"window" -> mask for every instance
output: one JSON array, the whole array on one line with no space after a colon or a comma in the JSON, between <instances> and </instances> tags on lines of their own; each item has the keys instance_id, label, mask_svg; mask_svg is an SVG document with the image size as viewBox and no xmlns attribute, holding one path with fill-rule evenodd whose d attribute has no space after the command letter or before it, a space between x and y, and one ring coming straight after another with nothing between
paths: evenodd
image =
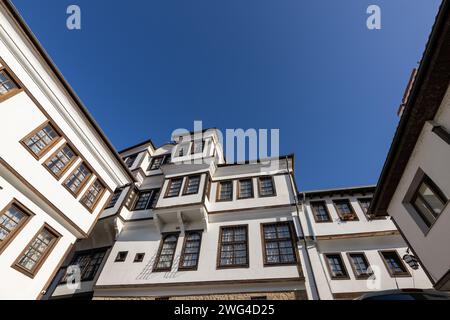
<instances>
[{"instance_id":1,"label":"window","mask_svg":"<svg viewBox=\"0 0 450 320\"><path fill-rule=\"evenodd\" d=\"M109 203L105 209L113 208L116 204L120 197L123 191L123 188L121 188L116 190L111 198Z\"/></svg>"},{"instance_id":2,"label":"window","mask_svg":"<svg viewBox=\"0 0 450 320\"><path fill-rule=\"evenodd\" d=\"M223 181L218 183L217 197L217 201L231 201L233 198L233 181Z\"/></svg>"},{"instance_id":3,"label":"window","mask_svg":"<svg viewBox=\"0 0 450 320\"><path fill-rule=\"evenodd\" d=\"M181 255L180 265L179 270L196 270L198 265L200 250L202 234L199 230L199 232L194 231L190 231L185 234L184 244Z\"/></svg>"},{"instance_id":4,"label":"window","mask_svg":"<svg viewBox=\"0 0 450 320\"><path fill-rule=\"evenodd\" d=\"M326 254L325 256L329 273L330 273L331 279L337 280L338 279L349 279L349 277L341 255L339 253L337 254Z\"/></svg>"},{"instance_id":5,"label":"window","mask_svg":"<svg viewBox=\"0 0 450 320\"><path fill-rule=\"evenodd\" d=\"M54 247L61 236L60 234L55 231L46 224L36 235L33 239L27 246L16 261L13 267L28 276L32 278L36 275L42 265L51 252Z\"/></svg>"},{"instance_id":6,"label":"window","mask_svg":"<svg viewBox=\"0 0 450 320\"><path fill-rule=\"evenodd\" d=\"M267 300L267 296L254 296L249 299L253 300Z\"/></svg>"},{"instance_id":7,"label":"window","mask_svg":"<svg viewBox=\"0 0 450 320\"><path fill-rule=\"evenodd\" d=\"M90 169L83 163L81 163L74 172L70 174L68 178L65 182L64 184L69 191L75 196L77 196L80 192L82 188L87 182L92 173Z\"/></svg>"},{"instance_id":8,"label":"window","mask_svg":"<svg viewBox=\"0 0 450 320\"><path fill-rule=\"evenodd\" d=\"M358 219L351 205L349 200L345 199L341 199L343 200L334 200L333 202L339 216L342 221L357 221Z\"/></svg>"},{"instance_id":9,"label":"window","mask_svg":"<svg viewBox=\"0 0 450 320\"><path fill-rule=\"evenodd\" d=\"M186 142L186 143L179 144L178 149L178 154L177 152L178 157L182 157L187 155L189 154L189 150L190 142Z\"/></svg>"},{"instance_id":10,"label":"window","mask_svg":"<svg viewBox=\"0 0 450 320\"><path fill-rule=\"evenodd\" d=\"M171 197L175 197L179 195L181 188L183 180L182 178L176 178L170 180L167 188L165 197L167 198Z\"/></svg>"},{"instance_id":11,"label":"window","mask_svg":"<svg viewBox=\"0 0 450 320\"><path fill-rule=\"evenodd\" d=\"M202 176L198 175L196 176L191 176L187 178L187 181L185 185L183 194L185 194L183 195L198 194L201 177Z\"/></svg>"},{"instance_id":12,"label":"window","mask_svg":"<svg viewBox=\"0 0 450 320\"><path fill-rule=\"evenodd\" d=\"M385 264L385 265L389 272L392 277L408 277L411 275L410 274L400 257L397 252L398 251L381 251L380 254Z\"/></svg>"},{"instance_id":13,"label":"window","mask_svg":"<svg viewBox=\"0 0 450 320\"><path fill-rule=\"evenodd\" d=\"M139 263L143 262L144 256L145 258L145 253L137 253L135 256L135 257L133 262L135 263Z\"/></svg>"},{"instance_id":14,"label":"window","mask_svg":"<svg viewBox=\"0 0 450 320\"><path fill-rule=\"evenodd\" d=\"M284 223L262 224L264 262L265 265L295 264L297 263L297 259L295 251L295 245L293 239L289 222Z\"/></svg>"},{"instance_id":15,"label":"window","mask_svg":"<svg viewBox=\"0 0 450 320\"><path fill-rule=\"evenodd\" d=\"M208 176L207 180L207 184L205 189L205 193L208 200L210 200L210 194L211 186L212 182L210 177Z\"/></svg>"},{"instance_id":16,"label":"window","mask_svg":"<svg viewBox=\"0 0 450 320\"><path fill-rule=\"evenodd\" d=\"M372 199L370 198L359 198L358 201L364 213L365 214L367 215Z\"/></svg>"},{"instance_id":17,"label":"window","mask_svg":"<svg viewBox=\"0 0 450 320\"><path fill-rule=\"evenodd\" d=\"M163 165L169 163L170 163L170 155L162 155L164 156L153 157L150 164L148 168L148 170L156 170L160 169L161 165Z\"/></svg>"},{"instance_id":18,"label":"window","mask_svg":"<svg viewBox=\"0 0 450 320\"><path fill-rule=\"evenodd\" d=\"M124 158L124 161L127 167L130 168L132 167L139 154L138 152L137 154L135 154L128 156Z\"/></svg>"},{"instance_id":19,"label":"window","mask_svg":"<svg viewBox=\"0 0 450 320\"><path fill-rule=\"evenodd\" d=\"M253 190L253 180L251 179L245 179L243 180L239 180L238 185L239 185L238 192L238 199L245 199L252 198L254 197Z\"/></svg>"},{"instance_id":20,"label":"window","mask_svg":"<svg viewBox=\"0 0 450 320\"><path fill-rule=\"evenodd\" d=\"M95 180L84 195L81 200L80 200L83 205L88 208L88 210L92 211L95 209L96 205L101 198L105 190L106 190L104 185L103 184L99 179L95 179Z\"/></svg>"},{"instance_id":21,"label":"window","mask_svg":"<svg viewBox=\"0 0 450 320\"><path fill-rule=\"evenodd\" d=\"M248 226L233 226L231 227L221 227L220 232L219 241L219 245L218 268L239 267L248 267Z\"/></svg>"},{"instance_id":22,"label":"window","mask_svg":"<svg viewBox=\"0 0 450 320\"><path fill-rule=\"evenodd\" d=\"M122 252L118 252L116 258L115 257L115 262L125 262L128 254L128 251L120 251Z\"/></svg>"},{"instance_id":23,"label":"window","mask_svg":"<svg viewBox=\"0 0 450 320\"><path fill-rule=\"evenodd\" d=\"M155 189L151 190L143 191L139 192L138 197L133 209L134 211L145 210L146 210L154 208L158 199L160 191L160 189Z\"/></svg>"},{"instance_id":24,"label":"window","mask_svg":"<svg viewBox=\"0 0 450 320\"><path fill-rule=\"evenodd\" d=\"M199 141L194 141L192 144L191 154L196 154L203 153L205 145L205 140L197 140Z\"/></svg>"},{"instance_id":25,"label":"window","mask_svg":"<svg viewBox=\"0 0 450 320\"><path fill-rule=\"evenodd\" d=\"M317 223L328 222L332 221L331 220L325 201L319 201L315 202L310 203L313 213L314 218Z\"/></svg>"},{"instance_id":26,"label":"window","mask_svg":"<svg viewBox=\"0 0 450 320\"><path fill-rule=\"evenodd\" d=\"M369 278L372 273L368 271L370 266L366 257L364 253L349 253L348 256L352 266L353 271L355 275L356 279L365 279Z\"/></svg>"},{"instance_id":27,"label":"window","mask_svg":"<svg viewBox=\"0 0 450 320\"><path fill-rule=\"evenodd\" d=\"M7 70L3 68L3 69L0 70L0 99L12 94L12 93L16 92L20 89L18 84L16 82L10 75Z\"/></svg>"},{"instance_id":28,"label":"window","mask_svg":"<svg viewBox=\"0 0 450 320\"><path fill-rule=\"evenodd\" d=\"M80 270L81 281L90 281L94 280L96 274L99 268L102 263L105 256L107 249L102 247L102 249L98 249L87 251L75 253L75 254L69 266L79 266ZM60 283L67 283L67 278L71 275L67 273L62 279Z\"/></svg>"},{"instance_id":29,"label":"window","mask_svg":"<svg viewBox=\"0 0 450 320\"><path fill-rule=\"evenodd\" d=\"M0 254L24 226L33 215L32 213L17 201L14 200L0 212Z\"/></svg>"},{"instance_id":30,"label":"window","mask_svg":"<svg viewBox=\"0 0 450 320\"><path fill-rule=\"evenodd\" d=\"M274 195L276 195L273 178L271 177L260 177L259 180L259 193L260 197L276 196Z\"/></svg>"},{"instance_id":31,"label":"window","mask_svg":"<svg viewBox=\"0 0 450 320\"><path fill-rule=\"evenodd\" d=\"M57 178L61 178L63 174L67 171L72 163L76 160L77 156L69 145L66 144L53 154L45 163L46 168Z\"/></svg>"},{"instance_id":32,"label":"window","mask_svg":"<svg viewBox=\"0 0 450 320\"><path fill-rule=\"evenodd\" d=\"M22 140L22 144L32 153L35 158L40 159L46 151L52 147L61 137L59 134L50 123L46 122L46 123L38 128L29 135Z\"/></svg>"},{"instance_id":33,"label":"window","mask_svg":"<svg viewBox=\"0 0 450 320\"><path fill-rule=\"evenodd\" d=\"M178 238L178 234L168 234L163 237L161 242L157 258L154 266L153 271L169 271L171 270L177 244Z\"/></svg>"},{"instance_id":34,"label":"window","mask_svg":"<svg viewBox=\"0 0 450 320\"><path fill-rule=\"evenodd\" d=\"M424 174L418 187L415 191L410 202L413 207L416 211L427 227L430 228L435 222L442 212L448 201L447 197L443 193L429 177Z\"/></svg>"}]
</instances>

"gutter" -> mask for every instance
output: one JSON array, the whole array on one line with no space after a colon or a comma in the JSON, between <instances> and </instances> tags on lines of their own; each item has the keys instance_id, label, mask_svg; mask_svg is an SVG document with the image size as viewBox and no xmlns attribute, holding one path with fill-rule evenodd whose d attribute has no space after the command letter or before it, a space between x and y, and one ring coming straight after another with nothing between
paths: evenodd
<instances>
[{"instance_id":1,"label":"gutter","mask_svg":"<svg viewBox=\"0 0 450 320\"><path fill-rule=\"evenodd\" d=\"M317 285L316 278L314 273L314 269L312 268L310 254L309 256L308 248L306 240L305 235L299 215L300 215L300 211L298 203L299 203L298 199L298 195L293 178L292 174L289 173L289 166L288 157L287 155L285 159L286 161L288 174L290 178L291 185L291 189L293 193L295 200L296 212L298 213L294 216L298 219L297 220L302 236L302 239L306 254L305 261L308 265L309 270L311 270L312 280L312 284L311 288L314 292L319 300L321 300Z\"/></svg>"},{"instance_id":2,"label":"gutter","mask_svg":"<svg viewBox=\"0 0 450 320\"><path fill-rule=\"evenodd\" d=\"M20 26L35 48L62 84L71 98L75 101L82 113L97 133L103 140L106 145L110 150L112 154L123 168L125 172L132 181L136 181L135 177L124 163L122 159L110 141L84 105L73 89L64 77L31 30L23 19L11 0L0 0L2 1L14 19Z\"/></svg>"}]
</instances>

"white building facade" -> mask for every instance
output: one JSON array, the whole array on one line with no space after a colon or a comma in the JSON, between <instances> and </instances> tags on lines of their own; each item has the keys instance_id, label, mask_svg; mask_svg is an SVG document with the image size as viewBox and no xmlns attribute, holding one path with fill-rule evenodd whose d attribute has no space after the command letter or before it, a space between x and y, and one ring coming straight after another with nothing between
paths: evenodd
<instances>
[{"instance_id":1,"label":"white building facade","mask_svg":"<svg viewBox=\"0 0 450 320\"><path fill-rule=\"evenodd\" d=\"M14 10L8 1L0 1L0 125L7 133L1 138L0 168L0 299L36 299L42 297L48 285L77 240L87 238L113 192L118 186L130 183L134 179L110 144Z\"/></svg>"}]
</instances>

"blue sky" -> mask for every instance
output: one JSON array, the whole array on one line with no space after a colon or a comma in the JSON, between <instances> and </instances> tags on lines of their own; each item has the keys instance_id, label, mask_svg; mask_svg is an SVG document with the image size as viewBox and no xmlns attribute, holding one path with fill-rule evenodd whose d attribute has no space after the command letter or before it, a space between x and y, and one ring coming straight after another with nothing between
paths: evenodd
<instances>
[{"instance_id":1,"label":"blue sky","mask_svg":"<svg viewBox=\"0 0 450 320\"><path fill-rule=\"evenodd\" d=\"M305 190L372 184L376 183L385 160L398 120L396 113L411 71L420 61L439 6L440 0L347 0L343 1L321 0L150 0L89 0L12 0L26 21L112 142L118 150L150 138L157 144L166 143L175 128L193 129L193 120L203 120L204 127L231 128L280 129L280 154L296 153L296 177L299 190ZM82 14L82 31L69 31L66 27L66 8L71 4L79 4ZM381 7L383 29L371 31L366 28L366 8L373 3Z\"/></svg>"}]
</instances>

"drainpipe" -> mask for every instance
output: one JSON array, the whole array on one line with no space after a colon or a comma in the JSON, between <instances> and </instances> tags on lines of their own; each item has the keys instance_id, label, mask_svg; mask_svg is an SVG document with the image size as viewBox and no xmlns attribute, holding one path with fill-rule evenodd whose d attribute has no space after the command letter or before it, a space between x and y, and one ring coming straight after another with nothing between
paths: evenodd
<instances>
[{"instance_id":1,"label":"drainpipe","mask_svg":"<svg viewBox=\"0 0 450 320\"><path fill-rule=\"evenodd\" d=\"M298 224L302 235L302 239L304 246L306 255L305 260L305 262L308 266L309 270L311 270L312 290L316 295L319 301L320 300L321 300L316 281L313 268L312 267L310 256L308 251L308 247L304 232L300 218L300 214L299 203L298 199L297 192L293 178L293 177L289 171L289 164L288 157L286 157L286 163L287 167L286 167L288 174L290 178L291 185L291 189L293 193L295 201L296 211L297 214L295 216L297 219Z\"/></svg>"}]
</instances>

